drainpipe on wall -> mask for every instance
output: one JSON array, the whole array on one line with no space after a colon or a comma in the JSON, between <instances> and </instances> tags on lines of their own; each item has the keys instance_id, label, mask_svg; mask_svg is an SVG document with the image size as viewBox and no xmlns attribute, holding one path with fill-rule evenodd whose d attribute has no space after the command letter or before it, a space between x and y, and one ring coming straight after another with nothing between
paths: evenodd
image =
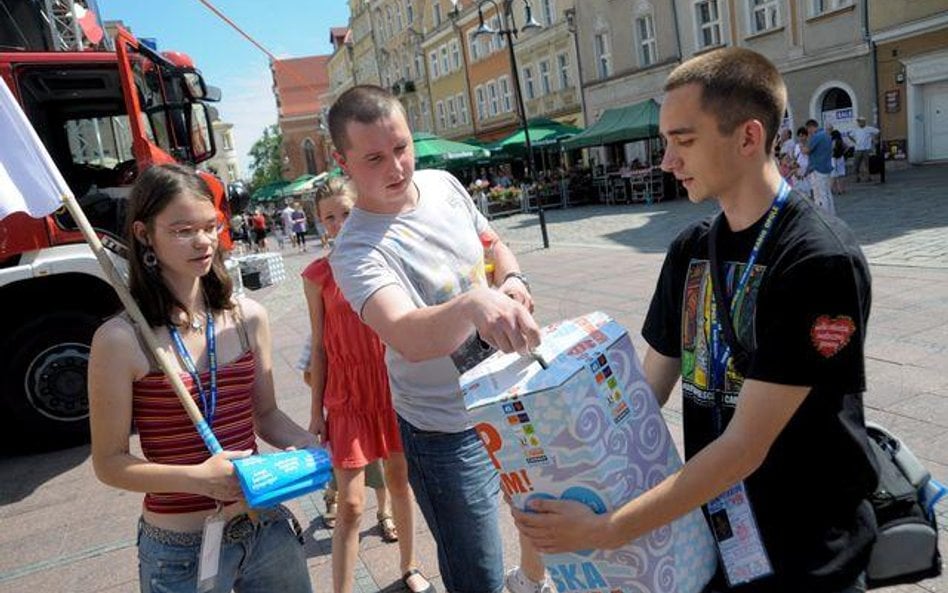
<instances>
[{"instance_id":1,"label":"drainpipe on wall","mask_svg":"<svg viewBox=\"0 0 948 593\"><path fill-rule=\"evenodd\" d=\"M880 176L880 183L886 183L886 166L883 148L884 144L881 135L881 116L879 104L879 91L877 47L871 35L869 27L869 0L863 0L863 38L869 45L872 74L873 80L873 104L875 125L880 132L876 148L876 154L881 163Z\"/></svg>"},{"instance_id":2,"label":"drainpipe on wall","mask_svg":"<svg viewBox=\"0 0 948 593\"><path fill-rule=\"evenodd\" d=\"M677 9L677 0L672 0L671 5L677 50L677 57L680 64L683 61L682 46L680 34L679 21Z\"/></svg>"}]
</instances>

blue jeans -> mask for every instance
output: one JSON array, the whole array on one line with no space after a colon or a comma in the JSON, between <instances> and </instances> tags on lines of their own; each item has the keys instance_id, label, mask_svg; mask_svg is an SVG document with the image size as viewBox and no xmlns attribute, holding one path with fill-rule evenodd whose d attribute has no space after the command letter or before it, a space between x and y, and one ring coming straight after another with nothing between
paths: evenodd
<instances>
[{"instance_id":1,"label":"blue jeans","mask_svg":"<svg viewBox=\"0 0 948 593\"><path fill-rule=\"evenodd\" d=\"M258 523L251 526L238 541L225 541L221 549L219 570L212 593L292 593L313 593L303 547L289 520L277 512L263 512ZM199 540L170 543L161 538L173 533L148 526L139 524L138 545L140 588L142 593L195 593L197 586L197 575L200 552L200 534L184 534L184 540L193 539Z\"/></svg>"},{"instance_id":2,"label":"blue jeans","mask_svg":"<svg viewBox=\"0 0 948 593\"><path fill-rule=\"evenodd\" d=\"M498 520L500 493L499 475L489 458L479 437L473 429L458 433L444 433L419 430L399 417L399 426L408 467L409 481L436 544L440 571L446 590L450 593L497 593L504 588L503 549Z\"/></svg>"}]
</instances>

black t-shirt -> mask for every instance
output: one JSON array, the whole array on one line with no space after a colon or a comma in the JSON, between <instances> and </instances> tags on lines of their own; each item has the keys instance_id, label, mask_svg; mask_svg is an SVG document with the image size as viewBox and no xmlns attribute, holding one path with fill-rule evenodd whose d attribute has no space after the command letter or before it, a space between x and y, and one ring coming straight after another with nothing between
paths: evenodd
<instances>
[{"instance_id":1,"label":"black t-shirt","mask_svg":"<svg viewBox=\"0 0 948 593\"><path fill-rule=\"evenodd\" d=\"M776 384L811 386L812 390L773 445L761 467L744 482L775 575L732 589L736 591L835 591L851 583L865 568L876 528L865 500L877 483L877 471L865 433L862 394L865 388L863 345L870 306L870 277L867 263L851 231L838 219L820 213L809 200L794 192L777 219L748 281L748 290L734 317L735 333L751 355L746 377ZM719 394L709 388L711 322L714 304L710 283L708 242L711 219L687 228L670 246L643 330L644 339L660 354L681 359L685 448L689 459L720 435L732 417L743 379L729 364L724 388ZM722 223L717 248L725 291L730 301L766 215L749 228L735 233ZM720 570L718 588L726 589Z\"/></svg>"}]
</instances>

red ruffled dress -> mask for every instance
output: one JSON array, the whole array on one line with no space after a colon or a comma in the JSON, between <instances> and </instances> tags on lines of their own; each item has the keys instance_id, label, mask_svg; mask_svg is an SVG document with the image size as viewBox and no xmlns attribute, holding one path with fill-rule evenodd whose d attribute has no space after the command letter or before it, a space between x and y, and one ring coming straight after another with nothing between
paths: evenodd
<instances>
[{"instance_id":1,"label":"red ruffled dress","mask_svg":"<svg viewBox=\"0 0 948 593\"><path fill-rule=\"evenodd\" d=\"M345 469L358 469L379 458L387 458L390 453L403 451L397 420L392 404L387 371L384 360L384 346L376 334L361 321L345 299L335 281L327 257L312 262L302 273L303 278L322 286L323 320L323 341L327 362L323 401L327 414L327 430L334 467Z\"/></svg>"}]
</instances>

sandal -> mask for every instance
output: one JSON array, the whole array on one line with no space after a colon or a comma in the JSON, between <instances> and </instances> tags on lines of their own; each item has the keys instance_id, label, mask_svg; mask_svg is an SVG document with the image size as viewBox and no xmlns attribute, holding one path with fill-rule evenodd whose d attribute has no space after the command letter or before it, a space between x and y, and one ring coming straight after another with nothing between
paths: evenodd
<instances>
[{"instance_id":1,"label":"sandal","mask_svg":"<svg viewBox=\"0 0 948 593\"><path fill-rule=\"evenodd\" d=\"M406 590L412 593L436 593L437 590L427 577L417 568L411 568L401 576L401 580ZM409 580L413 575L418 575L429 584L423 589L416 591L411 588L409 584Z\"/></svg>"},{"instance_id":2,"label":"sandal","mask_svg":"<svg viewBox=\"0 0 948 593\"><path fill-rule=\"evenodd\" d=\"M323 524L328 529L333 529L336 524L337 507L336 492L327 490L324 496L324 501L326 506L326 510L322 517Z\"/></svg>"},{"instance_id":3,"label":"sandal","mask_svg":"<svg viewBox=\"0 0 948 593\"><path fill-rule=\"evenodd\" d=\"M381 532L381 537L383 541L390 543L397 542L398 540L398 532L392 516L389 514L382 512L378 512L377 516L379 528Z\"/></svg>"}]
</instances>

